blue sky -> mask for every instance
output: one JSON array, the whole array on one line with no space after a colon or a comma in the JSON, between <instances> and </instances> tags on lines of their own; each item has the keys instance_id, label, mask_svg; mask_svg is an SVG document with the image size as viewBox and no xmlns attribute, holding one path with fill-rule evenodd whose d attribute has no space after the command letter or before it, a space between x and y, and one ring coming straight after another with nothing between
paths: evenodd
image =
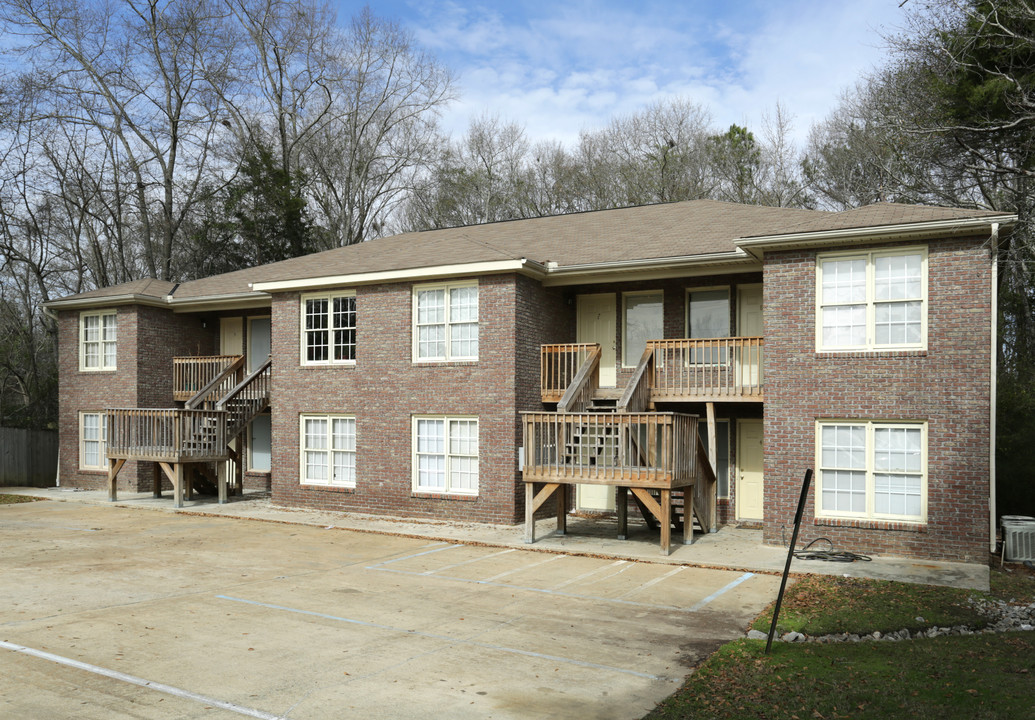
<instances>
[{"instance_id":1,"label":"blue sky","mask_svg":"<svg viewBox=\"0 0 1035 720\"><path fill-rule=\"evenodd\" d=\"M581 130L601 128L612 116L632 113L652 102L680 95L708 108L717 129L736 123L760 132L763 112L771 112L779 101L793 118L795 141L803 143L812 124L823 119L836 104L841 93L884 60L881 35L903 24L898 0L730 0L710 3L691 0L616 2L515 0L503 3L450 0L385 0L369 4L376 15L396 21L457 74L460 98L442 117L445 127L459 137L472 117L487 113L524 125L529 139L555 139L572 146ZM339 22L346 23L365 3L337 0Z\"/></svg>"}]
</instances>

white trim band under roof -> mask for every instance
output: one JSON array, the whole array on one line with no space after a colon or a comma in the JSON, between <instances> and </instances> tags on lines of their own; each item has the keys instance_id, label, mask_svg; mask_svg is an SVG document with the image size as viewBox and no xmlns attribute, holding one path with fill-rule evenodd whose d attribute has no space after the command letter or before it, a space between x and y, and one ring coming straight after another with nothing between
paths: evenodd
<instances>
[{"instance_id":1,"label":"white trim band under roof","mask_svg":"<svg viewBox=\"0 0 1035 720\"><path fill-rule=\"evenodd\" d=\"M959 218L950 220L926 221L867 227L857 227L739 238L735 240L737 246L748 250L784 247L802 247L833 242L845 242L853 240L881 239L898 236L905 238L920 235L932 235L948 233L963 233L991 226L996 223L1003 225L1013 225L1017 220L1017 214L1004 214L972 218Z\"/></svg>"},{"instance_id":2,"label":"white trim band under roof","mask_svg":"<svg viewBox=\"0 0 1035 720\"><path fill-rule=\"evenodd\" d=\"M492 274L511 272L523 272L539 277L545 275L546 269L538 263L522 258L522 259L436 266L398 270L317 277L278 281L257 282L250 284L253 290L260 292L272 292L307 289L315 289L404 280Z\"/></svg>"}]
</instances>

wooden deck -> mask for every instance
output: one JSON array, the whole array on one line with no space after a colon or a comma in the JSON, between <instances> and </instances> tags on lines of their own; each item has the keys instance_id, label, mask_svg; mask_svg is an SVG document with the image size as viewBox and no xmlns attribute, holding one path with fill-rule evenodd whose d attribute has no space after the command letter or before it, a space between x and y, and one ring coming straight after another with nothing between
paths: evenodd
<instances>
[{"instance_id":1,"label":"wooden deck","mask_svg":"<svg viewBox=\"0 0 1035 720\"><path fill-rule=\"evenodd\" d=\"M176 402L186 402L195 397L232 366L243 367L244 357L237 355L222 355L218 356L186 356L173 358L173 397Z\"/></svg>"},{"instance_id":2,"label":"wooden deck","mask_svg":"<svg viewBox=\"0 0 1035 720\"><path fill-rule=\"evenodd\" d=\"M535 542L535 514L552 496L556 496L558 532L565 532L566 502L562 487L575 484L598 484L616 487L619 498L619 536L626 536L628 493L632 493L643 508L657 519L661 529L661 552L669 554L673 491L684 490L684 543L691 543L693 518L696 514L703 527L711 531L716 525L715 477L705 449L698 435L697 416L675 413L547 413L522 412L524 431L523 479L526 485L526 542ZM659 499L655 499L652 491L659 492Z\"/></svg>"}]
</instances>

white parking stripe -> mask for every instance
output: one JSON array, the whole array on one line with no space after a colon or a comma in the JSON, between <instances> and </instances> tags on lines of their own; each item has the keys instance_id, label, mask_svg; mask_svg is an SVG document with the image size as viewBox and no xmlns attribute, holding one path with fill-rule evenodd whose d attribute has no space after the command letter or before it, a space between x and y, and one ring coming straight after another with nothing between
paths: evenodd
<instances>
[{"instance_id":1,"label":"white parking stripe","mask_svg":"<svg viewBox=\"0 0 1035 720\"><path fill-rule=\"evenodd\" d=\"M755 576L754 573L746 572L741 576L697 603L688 610L691 612L695 612L705 606L718 597L751 578Z\"/></svg>"},{"instance_id":2,"label":"white parking stripe","mask_svg":"<svg viewBox=\"0 0 1035 720\"><path fill-rule=\"evenodd\" d=\"M618 560L608 565L602 566L575 577L571 578L553 586L554 590L560 589L569 585L575 583L612 568L626 564L628 562L624 560Z\"/></svg>"},{"instance_id":3,"label":"white parking stripe","mask_svg":"<svg viewBox=\"0 0 1035 720\"><path fill-rule=\"evenodd\" d=\"M454 548L463 547L462 545L442 543L437 546L430 546L435 548L421 552L396 558L369 566L365 569L376 569L393 563L447 550Z\"/></svg>"},{"instance_id":4,"label":"white parking stripe","mask_svg":"<svg viewBox=\"0 0 1035 720\"><path fill-rule=\"evenodd\" d=\"M509 553L516 552L516 549L511 548L487 555L480 556L456 563L440 567L435 569L424 571L421 575L429 575L459 567Z\"/></svg>"},{"instance_id":5,"label":"white parking stripe","mask_svg":"<svg viewBox=\"0 0 1035 720\"><path fill-rule=\"evenodd\" d=\"M4 641L0 641L1 648L68 666L113 679L207 705L263 720L286 720L283 716L277 715L238 705L170 686L65 657Z\"/></svg>"},{"instance_id":6,"label":"white parking stripe","mask_svg":"<svg viewBox=\"0 0 1035 720\"><path fill-rule=\"evenodd\" d=\"M653 586L674 575L680 572L685 568L681 566L677 566L677 567L662 575L642 584L638 587L634 588L623 594L618 596L620 600L641 591Z\"/></svg>"},{"instance_id":7,"label":"white parking stripe","mask_svg":"<svg viewBox=\"0 0 1035 720\"><path fill-rule=\"evenodd\" d=\"M556 555L539 562L505 571L490 577L484 580L485 583L490 583L499 579L515 573L533 568L567 557L566 555Z\"/></svg>"},{"instance_id":8,"label":"white parking stripe","mask_svg":"<svg viewBox=\"0 0 1035 720\"><path fill-rule=\"evenodd\" d=\"M665 678L642 672L595 663L487 643L466 639L379 624L312 611L221 595L216 595L218 599L248 604L265 608L321 618L375 629L386 630L409 635L444 641L453 644L468 645L496 651L515 654L585 667L616 672L653 680L663 679L677 682L676 678Z\"/></svg>"}]
</instances>

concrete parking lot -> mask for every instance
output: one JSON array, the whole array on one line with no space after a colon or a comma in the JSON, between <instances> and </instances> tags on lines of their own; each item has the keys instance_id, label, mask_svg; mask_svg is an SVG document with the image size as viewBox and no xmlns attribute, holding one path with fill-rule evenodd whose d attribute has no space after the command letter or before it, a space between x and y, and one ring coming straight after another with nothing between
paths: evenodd
<instances>
[{"instance_id":1,"label":"concrete parking lot","mask_svg":"<svg viewBox=\"0 0 1035 720\"><path fill-rule=\"evenodd\" d=\"M339 529L47 501L0 507L0 717L31 718L639 718L677 688L689 669L721 643L743 634L747 624L775 595L780 578L771 575L362 533Z\"/></svg>"}]
</instances>

